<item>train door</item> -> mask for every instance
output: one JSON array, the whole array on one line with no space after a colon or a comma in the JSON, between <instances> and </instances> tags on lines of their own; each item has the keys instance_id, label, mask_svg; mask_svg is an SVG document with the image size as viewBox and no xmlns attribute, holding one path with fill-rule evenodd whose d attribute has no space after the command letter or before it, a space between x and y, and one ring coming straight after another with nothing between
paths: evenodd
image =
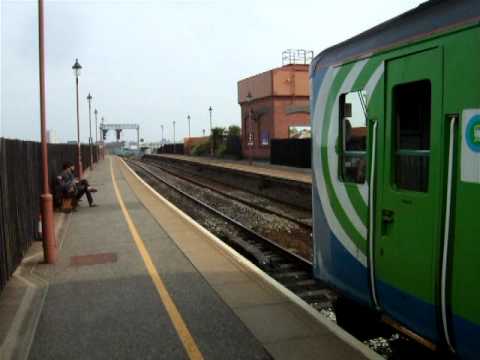
<instances>
[{"instance_id":1,"label":"train door","mask_svg":"<svg viewBox=\"0 0 480 360\"><path fill-rule=\"evenodd\" d=\"M443 157L443 143L442 98L443 94L442 65L442 49L433 49L387 61L385 65L385 121L379 129L378 136L383 136L384 149L377 151L379 158L375 223L375 243L374 248L376 293L379 304L386 312L418 333L435 340L440 336L437 332L437 282L439 278L439 260L442 235L441 228L442 221Z\"/></svg>"}]
</instances>

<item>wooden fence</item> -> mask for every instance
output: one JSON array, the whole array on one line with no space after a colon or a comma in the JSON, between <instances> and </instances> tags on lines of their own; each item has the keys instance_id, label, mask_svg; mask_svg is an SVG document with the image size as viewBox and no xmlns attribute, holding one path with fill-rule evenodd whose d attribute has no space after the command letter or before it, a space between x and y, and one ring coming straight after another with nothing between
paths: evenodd
<instances>
[{"instance_id":1,"label":"wooden fence","mask_svg":"<svg viewBox=\"0 0 480 360\"><path fill-rule=\"evenodd\" d=\"M41 179L41 150L40 143L28 141L12 140L0 138L0 291L4 288L8 280L21 261L24 255L34 240L39 240L40 195L42 186ZM73 144L49 144L48 148L49 156L49 171L52 193L54 193L53 185L56 177L61 171L63 163L67 161L76 162L77 146ZM81 145L84 169L90 166L90 151L88 145ZM94 146L94 163L98 158L98 148Z\"/></svg>"}]
</instances>

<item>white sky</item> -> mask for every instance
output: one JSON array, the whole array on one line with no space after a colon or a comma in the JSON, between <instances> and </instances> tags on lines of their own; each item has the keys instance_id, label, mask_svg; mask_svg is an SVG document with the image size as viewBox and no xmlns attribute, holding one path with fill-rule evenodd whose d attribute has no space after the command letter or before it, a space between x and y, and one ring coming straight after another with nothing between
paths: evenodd
<instances>
[{"instance_id":1,"label":"white sky","mask_svg":"<svg viewBox=\"0 0 480 360\"><path fill-rule=\"evenodd\" d=\"M158 141L161 136L160 124L165 125L165 138L172 138L172 121L176 120L176 139L188 135L186 115L191 114L192 136L201 134L203 128L208 128L208 106L213 106L213 126L226 126L240 123L240 109L237 103L237 80L281 65L281 52L289 48L302 48L318 52L420 4L421 0L337 0L333 1L283 0L223 0L79 1L58 0L45 2L46 45L47 120L49 129L54 129L59 139L63 141L76 139L74 75L71 68L77 56L83 68L80 83L81 139L88 142L88 105L85 99L89 91L94 96L92 108L98 108L100 116L105 116L106 123L137 122L141 127L141 137L148 141ZM0 136L14 138L39 140L37 1L14 1L0 0L1 42L1 99ZM136 139L135 131L124 133L124 139Z\"/></svg>"}]
</instances>

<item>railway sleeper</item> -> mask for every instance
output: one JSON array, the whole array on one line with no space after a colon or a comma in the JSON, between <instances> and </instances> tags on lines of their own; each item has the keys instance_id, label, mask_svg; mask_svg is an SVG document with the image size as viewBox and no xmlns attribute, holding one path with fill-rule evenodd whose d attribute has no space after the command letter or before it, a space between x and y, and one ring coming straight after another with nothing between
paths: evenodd
<instances>
[{"instance_id":1,"label":"railway sleeper","mask_svg":"<svg viewBox=\"0 0 480 360\"><path fill-rule=\"evenodd\" d=\"M289 271L287 272L275 273L272 275L275 279L279 280L298 279L307 279L311 277L312 276L308 273L304 271Z\"/></svg>"},{"instance_id":2,"label":"railway sleeper","mask_svg":"<svg viewBox=\"0 0 480 360\"><path fill-rule=\"evenodd\" d=\"M294 264L290 263L272 262L272 264L274 268L274 270L282 272L283 271L291 270L295 268L297 266ZM271 259L270 260L271 262Z\"/></svg>"},{"instance_id":3,"label":"railway sleeper","mask_svg":"<svg viewBox=\"0 0 480 360\"><path fill-rule=\"evenodd\" d=\"M325 288L321 288L315 285L305 285L297 284L300 282L297 282L288 287L290 290L301 296L301 294L315 293L322 294L327 292Z\"/></svg>"},{"instance_id":4,"label":"railway sleeper","mask_svg":"<svg viewBox=\"0 0 480 360\"><path fill-rule=\"evenodd\" d=\"M308 303L325 303L327 302L331 304L331 299L324 293L316 293L312 292L312 293L307 292L302 294L297 294L301 299Z\"/></svg>"},{"instance_id":5,"label":"railway sleeper","mask_svg":"<svg viewBox=\"0 0 480 360\"><path fill-rule=\"evenodd\" d=\"M259 265L264 266L269 266L269 260L268 258L264 256L263 251L259 250L257 246L253 245L246 241L238 237L234 237L236 238L230 238L229 241L233 243L235 246L239 247L245 252L252 256Z\"/></svg>"}]
</instances>

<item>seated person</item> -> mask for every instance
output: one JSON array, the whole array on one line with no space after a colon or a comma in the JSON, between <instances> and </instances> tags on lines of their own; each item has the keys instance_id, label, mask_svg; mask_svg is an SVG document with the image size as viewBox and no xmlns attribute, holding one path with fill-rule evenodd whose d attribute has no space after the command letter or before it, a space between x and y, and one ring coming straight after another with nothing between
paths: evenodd
<instances>
[{"instance_id":1,"label":"seated person","mask_svg":"<svg viewBox=\"0 0 480 360\"><path fill-rule=\"evenodd\" d=\"M74 173L75 166L70 162L65 162L63 165L63 170L58 177L59 182L61 187L62 194L65 196L74 197L79 201L85 193L90 207L95 207L96 205L93 200L91 193L98 191L95 188L91 187L86 179L76 180Z\"/></svg>"}]
</instances>

